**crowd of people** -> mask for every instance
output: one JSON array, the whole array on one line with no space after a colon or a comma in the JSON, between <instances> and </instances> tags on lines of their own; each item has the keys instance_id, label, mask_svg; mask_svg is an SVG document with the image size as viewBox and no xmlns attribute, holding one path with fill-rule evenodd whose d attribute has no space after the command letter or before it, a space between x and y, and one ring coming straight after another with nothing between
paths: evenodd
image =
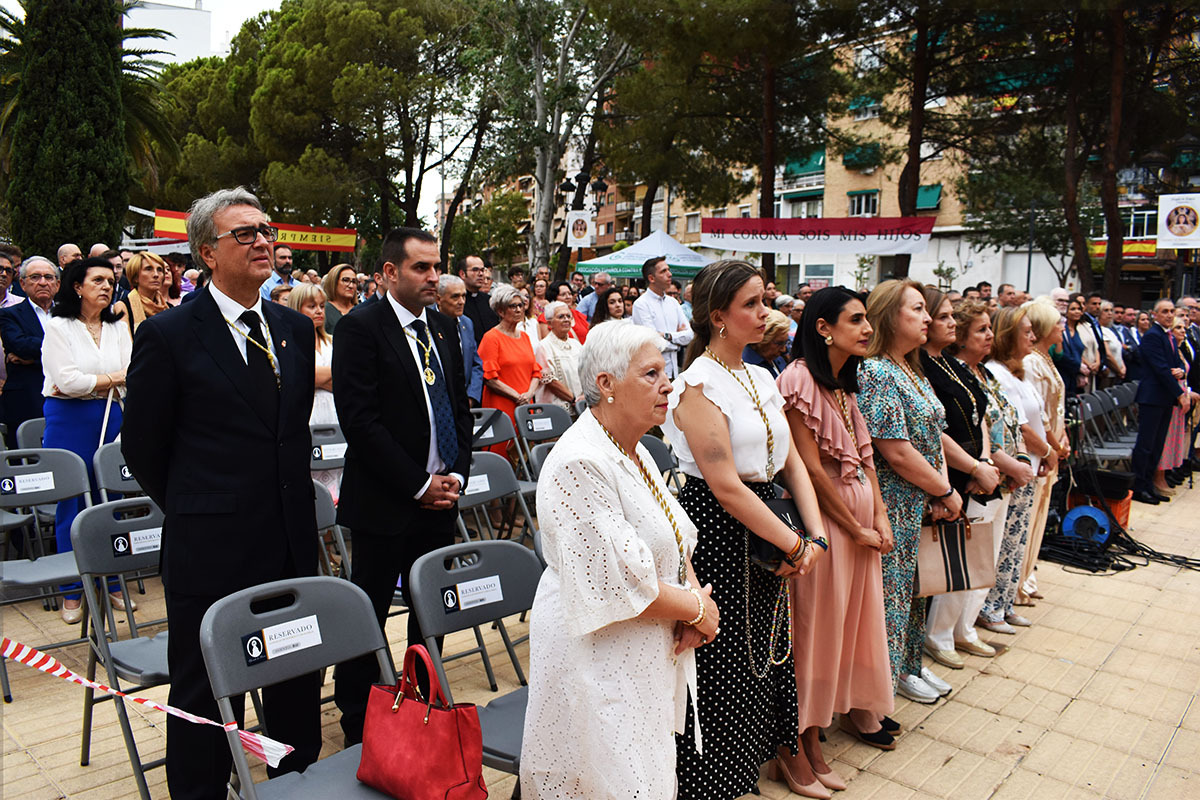
<instances>
[{"instance_id":1,"label":"crowd of people","mask_svg":"<svg viewBox=\"0 0 1200 800\"><path fill-rule=\"evenodd\" d=\"M1200 301L1160 299L1147 311L1059 289L1034 299L1006 284L948 292L907 279L884 281L868 294L802 285L789 296L747 261L719 260L682 285L663 257L648 260L639 279L621 285L605 272L553 282L548 270L509 269L500 281L481 257L467 254L445 269L432 234L407 227L389 232L373 274L339 263L324 274L299 270L254 196L238 188L197 199L187 221L191 257L63 245L53 260L0 245L0 331L5 353L2 416L11 446L22 421L45 418L44 446L72 449L90 466L97 447L120 436L130 471L165 513L162 565L170 626L171 703L196 715L217 716L198 650L199 620L218 597L265 581L315 574L317 545L309 469L309 425L338 423L348 444L345 469L314 476L329 489L353 538L353 581L370 596L382 628L399 581L419 555L454 541L457 501L469 475L473 406L513 415L525 403L554 403L577 420L550 453L539 476L536 507L546 568L531 615L530 687L520 774L526 797L733 798L755 790L761 766L802 796L826 798L847 786L822 754L821 730L835 724L861 742L887 751L896 748L895 696L932 705L953 689L926 661L954 670L998 652L979 632L1005 635L1031 624L1020 610L1041 600L1035 567L1055 481L1071 450L1066 408L1073 395L1137 379L1140 421L1133 461L1139 502L1164 503L1193 466L1192 402L1200 399ZM995 579L992 587L917 598L913 587L923 526L962 518L994 545ZM230 765L223 732L169 720L166 773L173 798L221 798ZM297 748L273 773L304 769L319 754L319 682L310 675L263 692L273 736ZM335 693L347 746L361 741L367 693L379 673L373 656L338 666ZM685 480L675 496L640 439L661 432L673 450ZM56 509L58 550L69 549L75 501ZM64 621L82 617L77 586L65 586ZM408 641L423 640L415 615L408 615ZM218 410L222 426L187 425ZM133 603L109 585L114 607Z\"/></svg>"}]
</instances>

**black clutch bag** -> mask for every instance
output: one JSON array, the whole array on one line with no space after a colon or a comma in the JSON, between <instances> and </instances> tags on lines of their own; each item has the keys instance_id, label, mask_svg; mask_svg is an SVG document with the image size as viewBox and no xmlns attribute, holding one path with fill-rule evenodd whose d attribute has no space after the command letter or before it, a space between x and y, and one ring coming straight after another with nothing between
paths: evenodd
<instances>
[{"instance_id":1,"label":"black clutch bag","mask_svg":"<svg viewBox=\"0 0 1200 800\"><path fill-rule=\"evenodd\" d=\"M785 553L781 549L759 536L748 532L748 545L750 561L765 570L774 573L784 561ZM787 525L804 536L804 531L801 517L795 502L788 497L764 501L766 506Z\"/></svg>"}]
</instances>

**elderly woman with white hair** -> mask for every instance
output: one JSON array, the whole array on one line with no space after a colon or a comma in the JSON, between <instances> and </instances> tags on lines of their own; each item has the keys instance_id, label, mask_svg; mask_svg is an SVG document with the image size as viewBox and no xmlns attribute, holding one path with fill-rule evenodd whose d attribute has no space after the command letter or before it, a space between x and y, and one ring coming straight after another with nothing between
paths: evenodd
<instances>
[{"instance_id":1,"label":"elderly woman with white hair","mask_svg":"<svg viewBox=\"0 0 1200 800\"><path fill-rule=\"evenodd\" d=\"M483 368L484 387L480 406L501 410L515 422L515 407L533 402L535 392L540 384L541 368L536 361L533 345L527 333L520 329L525 316L526 300L516 289L507 284L496 284L490 295L490 306L500 318L499 324L487 331L480 341L477 352ZM502 444L494 446L503 455L508 446Z\"/></svg>"},{"instance_id":2,"label":"elderly woman with white hair","mask_svg":"<svg viewBox=\"0 0 1200 800\"><path fill-rule=\"evenodd\" d=\"M554 404L564 408L574 416L577 401L583 396L578 369L578 359L582 345L570 335L574 320L570 307L564 303L555 300L546 305L544 315L549 325L549 331L535 350L536 359L541 369L541 384L535 394L535 400L540 403Z\"/></svg>"},{"instance_id":3,"label":"elderly woman with white hair","mask_svg":"<svg viewBox=\"0 0 1200 800\"><path fill-rule=\"evenodd\" d=\"M520 785L526 798L641 798L667 800L676 796L675 733L683 730L689 696L696 703L695 650L719 635L719 612L708 586L700 587L691 564L697 529L668 490L640 438L653 426L665 422L671 387L654 330L634 325L601 325L593 330L579 356L580 378L588 408L549 453L538 482L542 550L547 565L540 582L531 614L529 692L521 754Z\"/></svg>"}]
</instances>

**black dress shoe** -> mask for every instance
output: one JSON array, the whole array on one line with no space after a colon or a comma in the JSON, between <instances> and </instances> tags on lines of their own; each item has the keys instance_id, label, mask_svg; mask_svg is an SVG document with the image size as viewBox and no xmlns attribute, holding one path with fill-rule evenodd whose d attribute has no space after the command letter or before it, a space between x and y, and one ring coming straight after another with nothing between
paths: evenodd
<instances>
[{"instance_id":1,"label":"black dress shoe","mask_svg":"<svg viewBox=\"0 0 1200 800\"><path fill-rule=\"evenodd\" d=\"M1132 499L1137 502L1152 505L1156 505L1160 502L1157 495L1149 494L1151 493L1140 491L1133 494Z\"/></svg>"},{"instance_id":2,"label":"black dress shoe","mask_svg":"<svg viewBox=\"0 0 1200 800\"><path fill-rule=\"evenodd\" d=\"M1173 487L1177 486L1182 482L1172 473L1164 476L1166 482L1169 487Z\"/></svg>"},{"instance_id":3,"label":"black dress shoe","mask_svg":"<svg viewBox=\"0 0 1200 800\"><path fill-rule=\"evenodd\" d=\"M1154 497L1161 503L1165 503L1171 500L1170 496L1155 492Z\"/></svg>"}]
</instances>

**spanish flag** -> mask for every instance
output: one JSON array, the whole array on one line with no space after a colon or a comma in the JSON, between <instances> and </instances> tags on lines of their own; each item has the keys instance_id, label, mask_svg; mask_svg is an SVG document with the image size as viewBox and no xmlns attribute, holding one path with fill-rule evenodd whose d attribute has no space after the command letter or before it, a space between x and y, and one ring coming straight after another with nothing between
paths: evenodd
<instances>
[{"instance_id":1,"label":"spanish flag","mask_svg":"<svg viewBox=\"0 0 1200 800\"><path fill-rule=\"evenodd\" d=\"M357 239L356 229L341 229L305 226L283 223L271 223L280 230L278 241L289 245L295 249L347 252L354 252ZM186 228L187 213L162 209L155 209L155 236L186 241L187 237Z\"/></svg>"}]
</instances>

